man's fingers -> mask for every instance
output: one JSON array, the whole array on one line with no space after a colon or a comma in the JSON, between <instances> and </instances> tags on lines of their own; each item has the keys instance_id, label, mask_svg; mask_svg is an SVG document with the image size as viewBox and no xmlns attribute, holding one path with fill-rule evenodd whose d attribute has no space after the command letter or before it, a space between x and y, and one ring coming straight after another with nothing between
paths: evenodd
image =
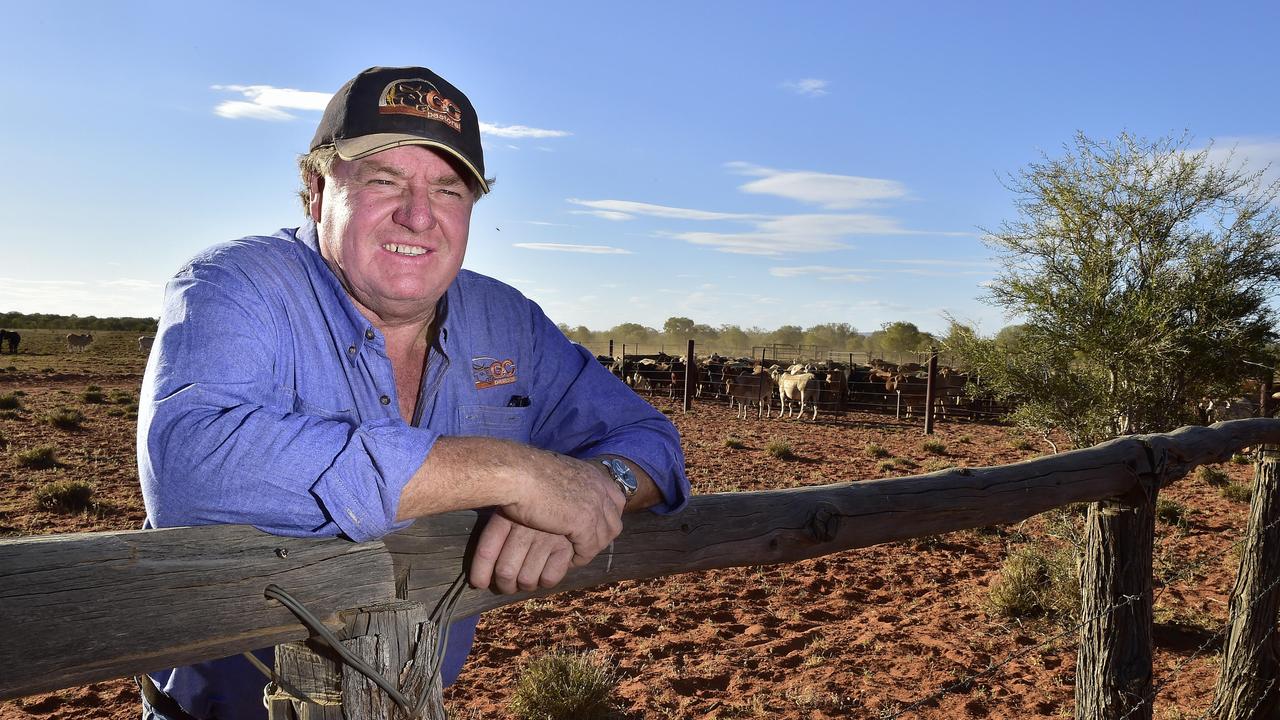
<instances>
[{"instance_id":1,"label":"man's fingers","mask_svg":"<svg viewBox=\"0 0 1280 720\"><path fill-rule=\"evenodd\" d=\"M551 588L558 584L567 573L573 555L572 546L566 542L562 542L548 557L539 580L540 587Z\"/></svg>"},{"instance_id":2,"label":"man's fingers","mask_svg":"<svg viewBox=\"0 0 1280 720\"><path fill-rule=\"evenodd\" d=\"M513 525L511 521L499 514L490 516L480 535L472 560L469 576L471 585L476 588L489 588L493 579L494 569Z\"/></svg>"}]
</instances>

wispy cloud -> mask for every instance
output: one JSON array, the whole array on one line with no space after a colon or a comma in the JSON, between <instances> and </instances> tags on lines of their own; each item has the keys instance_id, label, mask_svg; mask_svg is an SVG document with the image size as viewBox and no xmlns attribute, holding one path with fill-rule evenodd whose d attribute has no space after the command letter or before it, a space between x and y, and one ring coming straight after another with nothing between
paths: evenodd
<instances>
[{"instance_id":1,"label":"wispy cloud","mask_svg":"<svg viewBox=\"0 0 1280 720\"><path fill-rule=\"evenodd\" d=\"M805 78L795 81L788 81L783 83L783 87L799 95L811 97L816 97L828 94L827 87L829 83L827 80L812 78Z\"/></svg>"},{"instance_id":2,"label":"wispy cloud","mask_svg":"<svg viewBox=\"0 0 1280 720\"><path fill-rule=\"evenodd\" d=\"M848 209L884 201L899 200L908 197L908 191L902 183L892 180L823 173L809 171L779 170L757 166L746 162L735 161L725 164L729 169L739 174L760 178L738 187L746 193L773 195L829 209Z\"/></svg>"},{"instance_id":3,"label":"wispy cloud","mask_svg":"<svg viewBox=\"0 0 1280 720\"><path fill-rule=\"evenodd\" d=\"M874 274L869 270L817 265L810 266L772 267L769 271L772 276L783 278L790 278L811 276L823 281L856 282L866 282L874 279Z\"/></svg>"},{"instance_id":4,"label":"wispy cloud","mask_svg":"<svg viewBox=\"0 0 1280 720\"><path fill-rule=\"evenodd\" d=\"M512 247L543 251L552 251L594 254L633 254L629 250L607 246L552 243L514 243Z\"/></svg>"},{"instance_id":5,"label":"wispy cloud","mask_svg":"<svg viewBox=\"0 0 1280 720\"><path fill-rule=\"evenodd\" d=\"M626 213L606 210L582 210L580 211L570 211L571 214L580 215L592 216L611 221L626 221L633 220L634 216Z\"/></svg>"},{"instance_id":6,"label":"wispy cloud","mask_svg":"<svg viewBox=\"0 0 1280 720\"><path fill-rule=\"evenodd\" d=\"M1264 182L1273 182L1280 179L1280 138L1262 137L1222 137L1215 140L1213 145L1209 150L1209 160L1216 164L1227 162L1235 168L1243 168L1250 172L1263 172Z\"/></svg>"},{"instance_id":7,"label":"wispy cloud","mask_svg":"<svg viewBox=\"0 0 1280 720\"><path fill-rule=\"evenodd\" d=\"M226 101L218 105L214 111L217 115L231 119L251 119L273 121L288 121L296 118L289 110L323 111L332 95L328 93L307 91L288 88L278 88L267 85L212 85L213 90L238 93L245 99Z\"/></svg>"},{"instance_id":8,"label":"wispy cloud","mask_svg":"<svg viewBox=\"0 0 1280 720\"><path fill-rule=\"evenodd\" d=\"M573 134L567 131L537 128L520 125L508 125L504 126L481 122L480 129L482 134L496 137L521 139L530 138L548 138L565 137Z\"/></svg>"},{"instance_id":9,"label":"wispy cloud","mask_svg":"<svg viewBox=\"0 0 1280 720\"><path fill-rule=\"evenodd\" d=\"M569 197L568 203L608 212L633 216L637 215L670 219L709 221L718 220L747 220L760 219L768 216L716 212L674 207L624 200L584 200Z\"/></svg>"}]
</instances>

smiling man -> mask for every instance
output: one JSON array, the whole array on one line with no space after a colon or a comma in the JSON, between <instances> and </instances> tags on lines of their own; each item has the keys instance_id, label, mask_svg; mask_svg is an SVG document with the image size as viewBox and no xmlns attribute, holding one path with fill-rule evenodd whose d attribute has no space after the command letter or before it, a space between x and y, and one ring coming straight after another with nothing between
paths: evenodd
<instances>
[{"instance_id":1,"label":"smiling man","mask_svg":"<svg viewBox=\"0 0 1280 720\"><path fill-rule=\"evenodd\" d=\"M301 165L306 222L299 227L216 245L195 258L168 283L158 336L144 378L138 428L139 467L149 527L218 523L249 524L278 535L375 539L423 516L458 509L491 508L467 574L472 585L506 593L556 585L572 567L586 564L620 532L623 511L673 512L685 504L689 489L674 425L604 369L588 351L569 342L538 306L507 285L462 268L474 205L488 190L476 111L458 89L424 67L367 69L334 94ZM261 699L266 678L239 656L140 677L144 717L162 720L266 718ZM477 618L454 623L442 671L446 685L456 677L469 650ZM270 649L255 653L269 664Z\"/></svg>"}]
</instances>

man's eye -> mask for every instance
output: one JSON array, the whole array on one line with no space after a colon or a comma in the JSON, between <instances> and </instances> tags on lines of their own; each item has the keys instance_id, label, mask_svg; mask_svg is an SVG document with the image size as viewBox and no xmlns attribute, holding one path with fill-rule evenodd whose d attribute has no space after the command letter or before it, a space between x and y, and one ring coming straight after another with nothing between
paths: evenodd
<instances>
[{"instance_id":1,"label":"man's eye","mask_svg":"<svg viewBox=\"0 0 1280 720\"><path fill-rule=\"evenodd\" d=\"M461 197L461 193L451 189L446 188L442 188L437 192L453 197Z\"/></svg>"}]
</instances>

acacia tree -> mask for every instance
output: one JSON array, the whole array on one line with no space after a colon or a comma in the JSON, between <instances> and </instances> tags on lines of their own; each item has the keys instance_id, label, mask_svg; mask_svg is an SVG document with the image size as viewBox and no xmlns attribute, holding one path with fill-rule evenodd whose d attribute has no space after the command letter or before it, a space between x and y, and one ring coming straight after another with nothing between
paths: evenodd
<instances>
[{"instance_id":1,"label":"acacia tree","mask_svg":"<svg viewBox=\"0 0 1280 720\"><path fill-rule=\"evenodd\" d=\"M1273 311L1266 302L1280 280L1280 223L1276 203L1279 187L1233 165L1231 160L1211 162L1208 150L1190 151L1186 137L1146 141L1124 133L1113 141L1097 142L1080 133L1062 156L1031 164L1010 181L1019 215L987 236L1003 267L990 287L988 300L1022 319L1018 343L998 343L967 332L952 332L953 349L999 394L1020 401L1015 420L1041 429L1062 428L1078 448L1123 434L1168 431L1193 419L1193 402L1259 374L1253 363L1268 362L1267 345L1275 339Z\"/></svg>"}]
</instances>

